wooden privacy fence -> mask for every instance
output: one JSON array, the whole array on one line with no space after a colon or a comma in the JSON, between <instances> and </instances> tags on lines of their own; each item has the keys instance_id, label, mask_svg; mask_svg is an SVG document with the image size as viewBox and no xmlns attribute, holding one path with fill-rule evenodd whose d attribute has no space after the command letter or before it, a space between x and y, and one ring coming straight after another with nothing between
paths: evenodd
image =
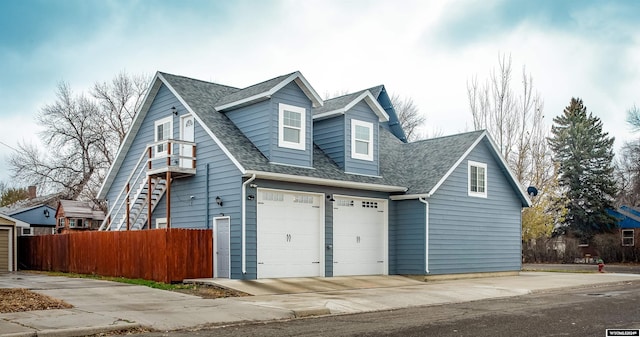
<instances>
[{"instance_id":1,"label":"wooden privacy fence","mask_svg":"<svg viewBox=\"0 0 640 337\"><path fill-rule=\"evenodd\" d=\"M155 229L153 230L125 231L93 231L65 234L19 237L18 246L19 268L25 269L66 272L132 278L138 278L168 283L177 282L191 278L207 278L213 276L212 245L212 230L176 229Z\"/></svg>"}]
</instances>

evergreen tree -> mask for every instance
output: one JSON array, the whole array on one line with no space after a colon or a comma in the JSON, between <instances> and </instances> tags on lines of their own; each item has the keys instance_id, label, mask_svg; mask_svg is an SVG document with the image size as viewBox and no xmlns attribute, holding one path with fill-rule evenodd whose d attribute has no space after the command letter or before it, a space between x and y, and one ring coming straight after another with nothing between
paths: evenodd
<instances>
[{"instance_id":1,"label":"evergreen tree","mask_svg":"<svg viewBox=\"0 0 640 337\"><path fill-rule=\"evenodd\" d=\"M553 118L552 137L548 139L550 146L554 153L554 160L558 166L558 182L564 193L567 211L563 224L569 232L584 240L589 240L597 233L608 232L615 228L616 224L615 219L605 211L613 207L613 201L616 194L616 186L613 175L613 146L614 138L602 131L602 121L588 112L580 98L572 98L569 106L565 109L563 115Z\"/></svg>"}]
</instances>

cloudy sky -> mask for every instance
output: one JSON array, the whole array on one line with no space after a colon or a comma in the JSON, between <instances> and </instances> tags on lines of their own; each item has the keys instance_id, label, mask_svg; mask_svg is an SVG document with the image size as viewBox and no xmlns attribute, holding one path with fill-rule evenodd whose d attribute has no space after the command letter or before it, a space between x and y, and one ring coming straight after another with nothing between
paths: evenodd
<instances>
[{"instance_id":1,"label":"cloudy sky","mask_svg":"<svg viewBox=\"0 0 640 337\"><path fill-rule=\"evenodd\" d=\"M238 87L243 87L299 69L319 94L358 90L383 83L389 92L412 98L427 119L426 132L448 134L470 130L472 125L466 93L466 81L476 74L482 80L496 64L500 53L511 54L516 75L525 66L544 102L546 120L549 126L553 117L561 113L572 97L581 97L588 109L603 120L605 130L616 136L616 147L636 137L625 123L626 110L640 103L640 1L561 1L549 0L527 1L500 0L466 1L317 1L313 0L253 1L197 1L24 0L0 2L0 117L0 181L10 181L6 158L19 141L38 142L35 116L44 105L54 102L56 84L65 80L78 94L87 91L95 81L108 81L119 72L152 74L161 71Z\"/></svg>"}]
</instances>

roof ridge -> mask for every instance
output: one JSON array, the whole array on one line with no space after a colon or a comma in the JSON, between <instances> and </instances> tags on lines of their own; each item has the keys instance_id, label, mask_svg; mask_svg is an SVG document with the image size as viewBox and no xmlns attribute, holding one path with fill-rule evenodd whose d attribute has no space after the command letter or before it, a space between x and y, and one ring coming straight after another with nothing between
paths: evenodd
<instances>
[{"instance_id":1,"label":"roof ridge","mask_svg":"<svg viewBox=\"0 0 640 337\"><path fill-rule=\"evenodd\" d=\"M444 139L447 138L459 137L468 135L476 133L481 134L485 132L487 130L481 129L483 130L477 130L460 133L453 134L442 136L432 138L417 140L413 142L407 143L408 144L424 143L425 142Z\"/></svg>"},{"instance_id":2,"label":"roof ridge","mask_svg":"<svg viewBox=\"0 0 640 337\"><path fill-rule=\"evenodd\" d=\"M242 88L235 87L227 85L214 82L208 81L203 80L185 76L168 73L159 71L157 72L163 75L167 75L171 76L188 80L195 81L208 84L211 84L237 90L242 90Z\"/></svg>"}]
</instances>

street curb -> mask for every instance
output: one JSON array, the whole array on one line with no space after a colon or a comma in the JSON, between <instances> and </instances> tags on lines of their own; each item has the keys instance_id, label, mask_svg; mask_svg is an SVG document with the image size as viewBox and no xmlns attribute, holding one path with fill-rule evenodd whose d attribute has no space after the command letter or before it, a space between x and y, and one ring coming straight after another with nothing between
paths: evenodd
<instances>
[{"instance_id":1,"label":"street curb","mask_svg":"<svg viewBox=\"0 0 640 337\"><path fill-rule=\"evenodd\" d=\"M127 323L125 324L111 325L97 326L76 328L58 329L53 329L36 331L30 336L43 337L68 337L83 336L119 330L133 329L143 327L138 323Z\"/></svg>"},{"instance_id":2,"label":"street curb","mask_svg":"<svg viewBox=\"0 0 640 337\"><path fill-rule=\"evenodd\" d=\"M28 332L21 332L4 334L0 334L0 336L5 337L35 337L37 336L36 331L30 331Z\"/></svg>"},{"instance_id":3,"label":"street curb","mask_svg":"<svg viewBox=\"0 0 640 337\"><path fill-rule=\"evenodd\" d=\"M295 318L301 318L306 317L317 316L330 315L331 313L329 309L324 307L320 308L308 308L302 309L292 310L292 312Z\"/></svg>"}]
</instances>

